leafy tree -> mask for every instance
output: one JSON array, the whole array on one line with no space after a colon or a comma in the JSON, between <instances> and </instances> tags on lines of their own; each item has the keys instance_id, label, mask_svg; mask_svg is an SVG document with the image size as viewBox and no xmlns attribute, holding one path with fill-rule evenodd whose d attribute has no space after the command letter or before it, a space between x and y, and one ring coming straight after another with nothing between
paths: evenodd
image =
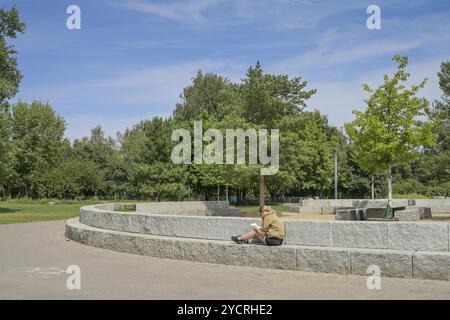
<instances>
[{"instance_id":1,"label":"leafy tree","mask_svg":"<svg viewBox=\"0 0 450 320\"><path fill-rule=\"evenodd\" d=\"M140 195L146 198L152 197L159 201L162 199L170 199L179 200L188 195L190 191L184 183L185 169L183 166L176 166L170 163L157 162L152 164L133 164L130 174L130 179L137 185Z\"/></svg>"},{"instance_id":2,"label":"leafy tree","mask_svg":"<svg viewBox=\"0 0 450 320\"><path fill-rule=\"evenodd\" d=\"M410 179L418 179L417 183L422 184L421 192L429 196L450 196L449 184L450 178L450 61L441 62L440 70L438 73L439 85L442 92L442 96L440 100L434 101L431 108L426 110L429 120L435 124L433 131L436 137L436 143L431 148L425 149L419 161L414 164L413 171L408 177Z\"/></svg>"},{"instance_id":3,"label":"leafy tree","mask_svg":"<svg viewBox=\"0 0 450 320\"><path fill-rule=\"evenodd\" d=\"M8 190L8 186L9 180L12 174L12 147L10 143L10 139L11 129L9 99L15 96L19 88L20 81L22 77L20 72L17 68L17 60L15 56L16 52L13 46L7 44L7 39L15 39L18 33L23 33L26 25L20 21L18 10L14 7L8 11L0 7L0 99L0 192L5 197Z\"/></svg>"},{"instance_id":4,"label":"leafy tree","mask_svg":"<svg viewBox=\"0 0 450 320\"><path fill-rule=\"evenodd\" d=\"M290 116L300 113L306 106L306 100L316 93L316 90L304 90L308 83L300 77L290 78L286 75L281 75L265 74L258 60L256 67L250 67L247 72L246 76L243 80L241 86L241 93L243 101L244 116L249 123L263 125L268 129L272 128L276 121L285 116Z\"/></svg>"},{"instance_id":5,"label":"leafy tree","mask_svg":"<svg viewBox=\"0 0 450 320\"><path fill-rule=\"evenodd\" d=\"M203 74L200 70L192 80L192 84L184 88L183 92L180 96L181 102L177 104L174 113L175 120L193 120L199 118L203 113L211 116L218 120L222 120L227 115L233 113L238 112L238 108L239 102L237 94L237 86L229 81L228 79L218 75L210 73Z\"/></svg>"},{"instance_id":6,"label":"leafy tree","mask_svg":"<svg viewBox=\"0 0 450 320\"><path fill-rule=\"evenodd\" d=\"M143 121L127 134L126 143L123 147L123 150L128 150L132 153L126 156L131 158L135 161L128 166L128 178L136 194L140 197L148 198L153 197L159 201L164 198L178 199L186 196L191 192L186 185L186 167L173 164L170 157L173 144L171 140L171 134L175 124L171 118L165 119L158 117L152 119Z\"/></svg>"},{"instance_id":7,"label":"leafy tree","mask_svg":"<svg viewBox=\"0 0 450 320\"><path fill-rule=\"evenodd\" d=\"M55 197L61 199L72 199L80 196L86 198L97 196L104 190L104 180L103 173L95 162L87 159L73 158L68 158L55 167L46 171L43 178L45 189L44 195L49 198Z\"/></svg>"},{"instance_id":8,"label":"leafy tree","mask_svg":"<svg viewBox=\"0 0 450 320\"><path fill-rule=\"evenodd\" d=\"M426 79L419 84L406 88L406 82L410 75L406 71L408 58L397 55L392 59L398 64L397 70L392 77L384 74L384 83L374 90L366 84L363 86L365 91L371 95L366 102L367 108L364 112L353 110L356 119L352 122L345 125L346 130L352 142L352 146L355 154L355 159L361 167L371 172L383 172L387 175L388 195L389 202L392 198L392 167L397 164L407 163L416 157L421 147L433 145L434 137L432 132L433 124L429 122L425 123L418 121L417 117L424 115L428 100L416 96L420 89L424 87Z\"/></svg>"},{"instance_id":9,"label":"leafy tree","mask_svg":"<svg viewBox=\"0 0 450 320\"><path fill-rule=\"evenodd\" d=\"M304 90L308 82L302 81L301 77L296 77L290 80L287 75L279 75L265 74L258 60L256 67L250 67L247 72L246 76L243 80L241 86L241 95L243 103L243 112L244 118L250 123L268 129L272 129L278 120L286 116L293 116L300 113L306 105L306 102L317 90ZM259 179L260 201L260 206L264 206L265 190L265 185L264 176L260 175Z\"/></svg>"},{"instance_id":10,"label":"leafy tree","mask_svg":"<svg viewBox=\"0 0 450 320\"><path fill-rule=\"evenodd\" d=\"M12 154L11 150L12 148L10 140L11 132L11 118L8 106L5 104L0 104L0 192L5 198L8 188L8 182L10 177L12 173Z\"/></svg>"},{"instance_id":11,"label":"leafy tree","mask_svg":"<svg viewBox=\"0 0 450 320\"><path fill-rule=\"evenodd\" d=\"M445 61L447 62L442 62L438 75L439 81L439 85L443 93L441 101L435 101L432 106L432 108L427 110L427 113L431 121L434 121L436 124L434 131L437 137L437 142L434 146L433 151L436 152L441 152L450 150L450 61Z\"/></svg>"},{"instance_id":12,"label":"leafy tree","mask_svg":"<svg viewBox=\"0 0 450 320\"><path fill-rule=\"evenodd\" d=\"M124 190L117 185L121 185L126 177L126 173L124 168L124 164L119 154L116 142L112 137L106 137L101 127L97 126L91 130L91 137L85 137L79 140L75 140L73 146L73 151L75 159L83 159L94 162L99 171L99 176L104 179L100 185L102 186L103 190L96 189L96 195L103 194L103 195L116 196Z\"/></svg>"},{"instance_id":13,"label":"leafy tree","mask_svg":"<svg viewBox=\"0 0 450 320\"><path fill-rule=\"evenodd\" d=\"M30 104L23 102L19 102L13 106L12 118L11 141L13 149L13 167L15 178L11 183L14 193L20 196L25 195L36 198L41 196L40 191L43 174L51 168L57 166L62 159L63 155L62 151L68 142L64 137L65 126L66 126L64 119L55 112L48 103L44 103L40 101L34 101Z\"/></svg>"},{"instance_id":14,"label":"leafy tree","mask_svg":"<svg viewBox=\"0 0 450 320\"><path fill-rule=\"evenodd\" d=\"M14 7L8 11L0 7L0 71L1 69L0 77L0 104L4 104L9 99L15 96L18 91L22 76L20 72L17 68L17 60L15 57L16 52L13 46L7 44L7 39L15 39L18 33L23 33L26 25L20 21L18 10Z\"/></svg>"},{"instance_id":15,"label":"leafy tree","mask_svg":"<svg viewBox=\"0 0 450 320\"><path fill-rule=\"evenodd\" d=\"M280 141L280 176L284 177L278 181L281 183L282 190L290 188L295 189L302 194L311 195L315 193L319 196L325 196L332 185L332 176L333 156L332 158L333 147L331 140L326 117L321 115L317 110L313 112L304 112L291 117L284 117L277 125L282 133ZM278 175L266 177L271 182L278 177Z\"/></svg>"},{"instance_id":16,"label":"leafy tree","mask_svg":"<svg viewBox=\"0 0 450 320\"><path fill-rule=\"evenodd\" d=\"M354 155L352 147L345 142L338 145L338 180L339 185L338 189L340 198L364 198L371 195L371 188L372 178L373 176L375 186L379 185L378 176L370 173L362 169L354 159ZM379 193L375 188L375 194Z\"/></svg>"}]
</instances>

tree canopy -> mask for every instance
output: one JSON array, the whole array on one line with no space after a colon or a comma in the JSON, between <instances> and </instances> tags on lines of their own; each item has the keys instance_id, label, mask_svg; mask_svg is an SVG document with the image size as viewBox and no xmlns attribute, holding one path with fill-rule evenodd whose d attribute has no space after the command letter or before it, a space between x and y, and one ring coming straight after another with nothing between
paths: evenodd
<instances>
[{"instance_id":1,"label":"tree canopy","mask_svg":"<svg viewBox=\"0 0 450 320\"><path fill-rule=\"evenodd\" d=\"M409 58L396 55L393 59L397 64L397 70L391 78L385 74L383 83L376 89L371 89L366 83L363 87L365 91L372 95L366 100L367 108L364 112L355 110L354 114L356 119L345 126L347 132L351 140L357 162L365 169L372 173L385 172L388 178L388 198L392 199L391 186L391 170L394 165L407 163L418 157L421 147L431 147L434 143L433 122L422 122L417 118L424 115L429 102L425 99L417 97L417 93L426 85L426 79L417 85L407 88L406 83L410 75L405 71Z\"/></svg>"}]
</instances>

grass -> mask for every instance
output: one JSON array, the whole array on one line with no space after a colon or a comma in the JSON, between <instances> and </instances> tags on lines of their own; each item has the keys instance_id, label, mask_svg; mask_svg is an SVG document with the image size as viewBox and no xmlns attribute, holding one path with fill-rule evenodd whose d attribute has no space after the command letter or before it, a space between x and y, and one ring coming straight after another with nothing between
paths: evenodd
<instances>
[{"instance_id":1,"label":"grass","mask_svg":"<svg viewBox=\"0 0 450 320\"><path fill-rule=\"evenodd\" d=\"M81 206L85 205L85 203L71 204L57 204L53 205L37 203L17 203L7 201L9 202L0 202L0 224L7 224L31 222L58 220L63 220L75 217L79 215L79 210Z\"/></svg>"},{"instance_id":2,"label":"grass","mask_svg":"<svg viewBox=\"0 0 450 320\"><path fill-rule=\"evenodd\" d=\"M59 220L64 220L79 216L79 211L82 206L101 203L103 201L98 199L86 200L64 200L60 201L56 200L39 200L19 199L17 200L0 201L0 225L3 224L24 223L33 222Z\"/></svg>"}]
</instances>

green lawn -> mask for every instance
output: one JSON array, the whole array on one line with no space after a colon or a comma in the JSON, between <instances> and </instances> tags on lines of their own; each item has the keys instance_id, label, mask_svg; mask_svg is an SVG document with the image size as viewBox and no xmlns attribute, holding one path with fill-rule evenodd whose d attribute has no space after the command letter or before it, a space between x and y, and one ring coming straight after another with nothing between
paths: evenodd
<instances>
[{"instance_id":1,"label":"green lawn","mask_svg":"<svg viewBox=\"0 0 450 320\"><path fill-rule=\"evenodd\" d=\"M5 224L22 223L42 221L61 220L69 219L78 216L80 207L91 204L100 203L103 201L97 200L73 201L66 201L58 202L52 205L48 203L52 200L41 201L21 200L11 201L0 201L0 224ZM255 216L258 211L258 206L239 206L241 212L245 215ZM273 209L278 212L286 211L289 209L284 206L272 206ZM136 201L122 201L125 202L132 203Z\"/></svg>"},{"instance_id":2,"label":"green lawn","mask_svg":"<svg viewBox=\"0 0 450 320\"><path fill-rule=\"evenodd\" d=\"M74 203L66 203L50 205L50 204L37 201L36 202L30 201L26 202L20 201L8 201L4 202L0 201L0 224L5 224L20 223L41 221L60 220L64 220L78 216L80 207L85 205L95 203L91 201L85 201Z\"/></svg>"}]
</instances>

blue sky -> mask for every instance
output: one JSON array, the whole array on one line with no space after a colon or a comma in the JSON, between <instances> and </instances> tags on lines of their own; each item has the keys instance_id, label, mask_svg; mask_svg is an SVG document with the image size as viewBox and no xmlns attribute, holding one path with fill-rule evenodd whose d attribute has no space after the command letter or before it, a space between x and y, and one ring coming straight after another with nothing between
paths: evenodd
<instances>
[{"instance_id":1,"label":"blue sky","mask_svg":"<svg viewBox=\"0 0 450 320\"><path fill-rule=\"evenodd\" d=\"M429 82L421 94L431 100L440 97L436 74L441 61L450 59L450 0L371 1L359 0L324 1L302 0L171 0L167 1L145 0L0 0L0 4L7 8L16 5L27 26L26 33L14 41L17 50L20 69L24 76L17 99L30 101L35 98L47 101L68 121L67 136L72 139L88 135L92 127L101 124L107 134L114 135L142 119L157 115L166 116L171 114L182 90L199 69L224 75L237 82L244 76L247 68L260 60L266 72L302 76L317 93L308 103L308 110L318 109L328 116L330 123L337 126L352 120L352 109L363 109L366 96L361 87L364 82L374 85L381 83L383 73L391 73L395 68L390 58L397 53L409 56L412 81L417 82L428 76ZM67 30L66 25L66 8L73 3L81 8L81 30ZM373 3L381 7L382 30L367 30L367 7Z\"/></svg>"}]
</instances>

